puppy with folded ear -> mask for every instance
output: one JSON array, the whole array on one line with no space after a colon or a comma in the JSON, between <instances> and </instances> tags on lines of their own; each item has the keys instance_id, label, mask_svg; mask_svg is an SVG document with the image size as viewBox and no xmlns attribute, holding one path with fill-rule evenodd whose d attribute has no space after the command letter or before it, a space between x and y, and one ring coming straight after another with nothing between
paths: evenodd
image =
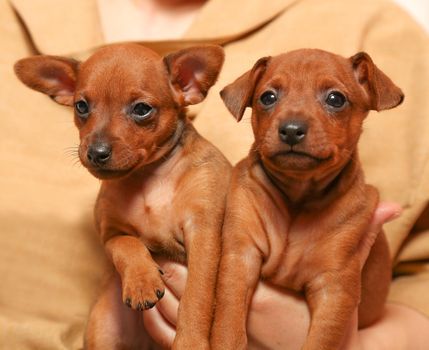
<instances>
[{"instance_id":1,"label":"puppy with folded ear","mask_svg":"<svg viewBox=\"0 0 429 350\"><path fill-rule=\"evenodd\" d=\"M303 49L272 57L260 58L252 69L224 88L221 95L228 109L239 122L247 106L252 108L252 125L255 141L247 157L236 165L233 170L223 230L222 255L218 279L215 318L212 333L212 349L245 349L247 345L246 328L247 313L254 289L261 278L278 287L290 289L304 294L311 313L311 324L303 350L327 350L340 349L348 325L354 310L359 304L359 327L367 326L381 316L389 288L391 269L390 257L385 236L380 233L363 268L359 252L367 234L367 229L378 202L378 191L365 182L358 155L357 146L363 121L370 110L382 110L397 107L403 100L403 93L372 61L366 53L358 53L349 59L320 50Z\"/></svg>"},{"instance_id":2,"label":"puppy with folded ear","mask_svg":"<svg viewBox=\"0 0 429 350\"><path fill-rule=\"evenodd\" d=\"M91 312L86 334L85 348L92 349L140 348L143 342L143 310L151 308L164 296L163 273L151 257L158 254L188 264L189 275L179 308L176 339L173 347L179 349L208 349L216 275L220 253L220 238L223 219L226 193L230 175L230 164L216 148L198 134L186 116L185 107L202 101L216 80L224 59L223 49L215 45L192 47L161 57L156 53L138 44L121 44L102 48L84 62L51 56L35 56L18 61L15 66L16 74L24 84L51 97L56 102L74 108L74 120L80 134L79 156L82 164L102 182L95 208L96 227L110 259L116 271L108 282Z\"/></svg>"}]
</instances>

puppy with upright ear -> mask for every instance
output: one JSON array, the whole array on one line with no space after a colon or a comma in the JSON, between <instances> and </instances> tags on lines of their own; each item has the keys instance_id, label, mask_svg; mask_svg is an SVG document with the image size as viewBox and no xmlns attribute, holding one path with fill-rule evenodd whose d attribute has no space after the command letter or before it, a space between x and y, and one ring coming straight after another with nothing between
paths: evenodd
<instances>
[{"instance_id":1,"label":"puppy with upright ear","mask_svg":"<svg viewBox=\"0 0 429 350\"><path fill-rule=\"evenodd\" d=\"M27 86L51 97L55 102L68 106L74 106L74 119L80 135L79 158L88 171L101 180L101 186L94 210L96 227L106 252L116 271L103 290L91 312L85 336L85 349L142 349L142 312L153 307L164 295L163 273L152 257L152 253L187 264L189 272L184 292L180 301L177 319L176 336L172 345L173 349L209 349L209 334L213 316L214 294L220 251L225 202L231 168L230 164L217 148L200 136L186 116L186 106L201 102L216 81L224 60L223 48L216 45L194 46L162 57L155 52L138 44L120 44L103 47L83 62L55 56L35 56L18 61L15 65L16 76Z\"/></svg>"},{"instance_id":2,"label":"puppy with upright ear","mask_svg":"<svg viewBox=\"0 0 429 350\"><path fill-rule=\"evenodd\" d=\"M171 79L171 83L176 93L179 100L185 106L199 103L205 98L209 89L216 81L224 60L224 52L218 46L210 45L206 45L190 49L186 49L170 54L164 58L164 62L168 70Z\"/></svg>"},{"instance_id":3,"label":"puppy with upright ear","mask_svg":"<svg viewBox=\"0 0 429 350\"><path fill-rule=\"evenodd\" d=\"M76 84L79 62L75 60L56 56L33 56L33 57L22 59L15 63L14 68L16 75L22 82L30 88L43 93L49 96L56 102L63 105L72 106Z\"/></svg>"},{"instance_id":4,"label":"puppy with upright ear","mask_svg":"<svg viewBox=\"0 0 429 350\"><path fill-rule=\"evenodd\" d=\"M173 89L180 104L184 106L199 103L205 98L209 89L216 81L224 60L224 52L221 47L214 45L202 45L185 49L169 54L162 59L168 71ZM14 68L17 77L30 88L48 95L60 104L72 106L80 61L57 56L42 55L22 59L15 63Z\"/></svg>"}]
</instances>

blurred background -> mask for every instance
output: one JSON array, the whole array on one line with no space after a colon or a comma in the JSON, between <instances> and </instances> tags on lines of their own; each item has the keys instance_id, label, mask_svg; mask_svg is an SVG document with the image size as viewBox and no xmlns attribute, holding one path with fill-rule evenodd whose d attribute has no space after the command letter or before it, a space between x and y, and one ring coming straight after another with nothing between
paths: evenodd
<instances>
[{"instance_id":1,"label":"blurred background","mask_svg":"<svg viewBox=\"0 0 429 350\"><path fill-rule=\"evenodd\" d=\"M429 34L429 0L393 0L401 6L411 14L426 30Z\"/></svg>"}]
</instances>

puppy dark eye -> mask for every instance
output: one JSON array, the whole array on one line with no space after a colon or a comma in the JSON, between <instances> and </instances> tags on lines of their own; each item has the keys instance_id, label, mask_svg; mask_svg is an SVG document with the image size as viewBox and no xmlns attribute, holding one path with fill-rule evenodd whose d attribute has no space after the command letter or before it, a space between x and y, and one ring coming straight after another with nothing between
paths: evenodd
<instances>
[{"instance_id":1,"label":"puppy dark eye","mask_svg":"<svg viewBox=\"0 0 429 350\"><path fill-rule=\"evenodd\" d=\"M153 108L149 105L145 103L140 102L136 104L133 107L131 114L135 121L139 122L142 121L147 118L152 114Z\"/></svg>"},{"instance_id":2,"label":"puppy dark eye","mask_svg":"<svg viewBox=\"0 0 429 350\"><path fill-rule=\"evenodd\" d=\"M274 104L277 100L277 98L276 94L272 91L267 91L263 93L260 98L261 103L265 106L270 106Z\"/></svg>"},{"instance_id":3,"label":"puppy dark eye","mask_svg":"<svg viewBox=\"0 0 429 350\"><path fill-rule=\"evenodd\" d=\"M346 102L346 97L341 93L337 91L332 91L334 92L329 93L325 101L328 105L335 108L339 108L343 107Z\"/></svg>"},{"instance_id":4,"label":"puppy dark eye","mask_svg":"<svg viewBox=\"0 0 429 350\"><path fill-rule=\"evenodd\" d=\"M75 103L75 109L77 113L81 118L85 118L87 117L89 112L89 108L88 104L84 100L80 100Z\"/></svg>"}]
</instances>

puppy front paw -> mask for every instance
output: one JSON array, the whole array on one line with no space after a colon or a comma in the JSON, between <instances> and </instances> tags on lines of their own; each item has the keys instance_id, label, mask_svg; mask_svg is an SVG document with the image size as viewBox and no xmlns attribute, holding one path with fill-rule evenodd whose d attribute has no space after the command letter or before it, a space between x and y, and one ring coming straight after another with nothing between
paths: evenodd
<instances>
[{"instance_id":1,"label":"puppy front paw","mask_svg":"<svg viewBox=\"0 0 429 350\"><path fill-rule=\"evenodd\" d=\"M139 311L149 309L155 306L156 302L164 296L165 290L164 282L161 277L162 271L154 266L153 268L143 267L131 268L131 267L126 270L122 279L122 295L124 304L131 308Z\"/></svg>"}]
</instances>

